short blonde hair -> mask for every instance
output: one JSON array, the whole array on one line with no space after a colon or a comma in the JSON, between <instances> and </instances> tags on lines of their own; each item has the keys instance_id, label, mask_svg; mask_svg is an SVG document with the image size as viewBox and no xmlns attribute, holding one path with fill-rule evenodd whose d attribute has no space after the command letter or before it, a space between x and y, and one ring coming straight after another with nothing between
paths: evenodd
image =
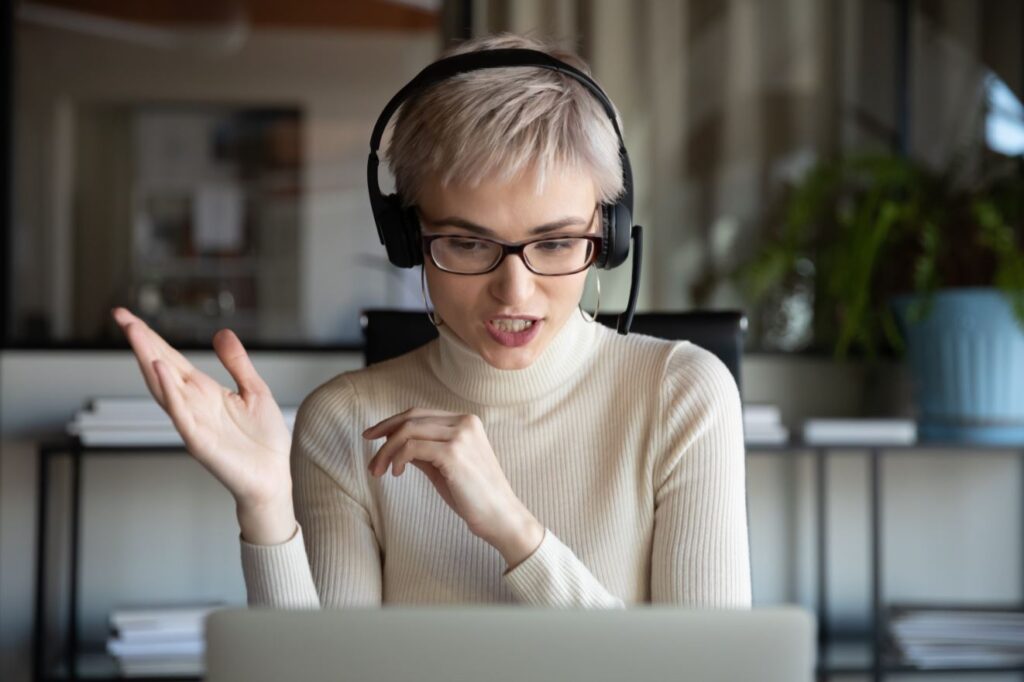
<instances>
[{"instance_id":1,"label":"short blonde hair","mask_svg":"<svg viewBox=\"0 0 1024 682\"><path fill-rule=\"evenodd\" d=\"M439 179L442 186L457 184L476 186L481 180L494 177L506 182L527 171L537 170L537 192L543 188L546 176L557 169L583 170L591 175L599 203L613 203L622 193L624 185L618 137L609 117L595 96L574 78L542 67L487 68L463 73L435 84L406 100L398 110L385 160L394 176L396 190L405 206L419 203L426 181ZM507 33L467 41L445 52L442 57L487 49L522 48L539 50L566 62L590 76L589 66L577 56L536 39Z\"/></svg>"}]
</instances>

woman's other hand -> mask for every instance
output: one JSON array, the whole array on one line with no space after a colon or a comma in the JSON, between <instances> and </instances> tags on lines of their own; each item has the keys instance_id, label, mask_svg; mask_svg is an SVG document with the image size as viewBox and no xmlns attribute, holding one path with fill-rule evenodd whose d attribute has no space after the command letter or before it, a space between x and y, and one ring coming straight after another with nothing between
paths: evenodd
<instances>
[{"instance_id":1,"label":"woman's other hand","mask_svg":"<svg viewBox=\"0 0 1024 682\"><path fill-rule=\"evenodd\" d=\"M370 440L385 437L386 441L369 463L368 468L373 476L383 476L390 465L393 476L401 476L409 463L423 471L445 501L466 523L472 532L499 550L511 568L530 555L543 540L544 528L515 495L497 460L478 415L413 408L382 421L364 431L363 437Z\"/></svg>"},{"instance_id":2,"label":"woman's other hand","mask_svg":"<svg viewBox=\"0 0 1024 682\"><path fill-rule=\"evenodd\" d=\"M214 475L233 495L240 510L291 509L291 482L289 466L291 435L282 414L267 385L257 373L237 336L231 330L221 329L213 338L215 353L239 387L237 391L230 390L196 368L143 321L123 307L111 311L135 353L146 384L158 404L167 412L190 454ZM289 535L294 528L283 524Z\"/></svg>"}]
</instances>

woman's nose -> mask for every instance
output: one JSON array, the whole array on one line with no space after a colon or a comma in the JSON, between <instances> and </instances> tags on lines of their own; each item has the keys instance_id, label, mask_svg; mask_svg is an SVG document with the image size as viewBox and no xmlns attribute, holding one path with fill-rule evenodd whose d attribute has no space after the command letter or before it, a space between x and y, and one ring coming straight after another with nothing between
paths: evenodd
<instances>
[{"instance_id":1,"label":"woman's nose","mask_svg":"<svg viewBox=\"0 0 1024 682\"><path fill-rule=\"evenodd\" d=\"M504 302L513 304L528 300L533 294L536 275L527 268L520 255L509 254L503 261L491 274L490 291L495 298Z\"/></svg>"}]
</instances>

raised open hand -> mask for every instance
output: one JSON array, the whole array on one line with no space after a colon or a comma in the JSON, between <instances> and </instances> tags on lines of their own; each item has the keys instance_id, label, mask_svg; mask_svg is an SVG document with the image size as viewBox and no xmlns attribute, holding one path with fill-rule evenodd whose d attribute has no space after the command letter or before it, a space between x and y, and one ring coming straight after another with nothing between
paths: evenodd
<instances>
[{"instance_id":1,"label":"raised open hand","mask_svg":"<svg viewBox=\"0 0 1024 682\"><path fill-rule=\"evenodd\" d=\"M229 329L221 329L213 338L214 349L219 359L237 384L238 390L233 392L196 368L143 321L126 309L119 307L111 311L134 351L146 383L153 396L170 417L190 454L207 468L232 494L240 505L262 506L291 495L289 463L291 436L280 409L263 379L258 375L238 337Z\"/></svg>"}]
</instances>

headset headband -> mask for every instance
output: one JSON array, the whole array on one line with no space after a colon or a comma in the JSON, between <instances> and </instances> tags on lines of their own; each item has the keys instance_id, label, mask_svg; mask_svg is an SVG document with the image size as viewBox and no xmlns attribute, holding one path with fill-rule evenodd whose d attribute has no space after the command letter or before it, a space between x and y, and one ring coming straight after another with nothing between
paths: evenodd
<instances>
[{"instance_id":1,"label":"headset headband","mask_svg":"<svg viewBox=\"0 0 1024 682\"><path fill-rule=\"evenodd\" d=\"M603 91L592 78L578 69L541 51L519 48L504 48L459 54L433 62L424 68L389 100L378 118L371 136L368 180L372 177L372 187L379 195L379 180L377 174L379 160L377 154L388 123L395 112L403 102L425 88L461 73L487 68L534 67L550 69L570 76L586 87L598 100L611 122L619 143L619 155L623 171L623 195L617 200L626 206L632 216L633 206L633 185L631 167L613 105Z\"/></svg>"},{"instance_id":2,"label":"headset headband","mask_svg":"<svg viewBox=\"0 0 1024 682\"><path fill-rule=\"evenodd\" d=\"M470 52L443 58L426 66L390 99L379 116L372 132L367 167L367 179L370 201L380 241L386 246L390 261L400 267L412 267L420 262L413 234L418 235L419 227L414 217L407 217L398 194L384 196L380 189L378 151L387 125L402 103L428 87L464 72L490 68L529 67L543 68L559 72L574 79L588 89L600 104L611 122L618 140L623 182L622 194L612 203L603 206L605 236L598 262L600 268L613 268L622 263L629 254L631 239L633 243L632 277L627 308L619 317L617 327L619 334L628 334L634 314L639 286L642 246L642 227L632 223L633 203L633 182L631 166L612 103L593 79L575 67L541 51L517 48L504 48ZM385 237L385 226L390 237Z\"/></svg>"}]
</instances>

